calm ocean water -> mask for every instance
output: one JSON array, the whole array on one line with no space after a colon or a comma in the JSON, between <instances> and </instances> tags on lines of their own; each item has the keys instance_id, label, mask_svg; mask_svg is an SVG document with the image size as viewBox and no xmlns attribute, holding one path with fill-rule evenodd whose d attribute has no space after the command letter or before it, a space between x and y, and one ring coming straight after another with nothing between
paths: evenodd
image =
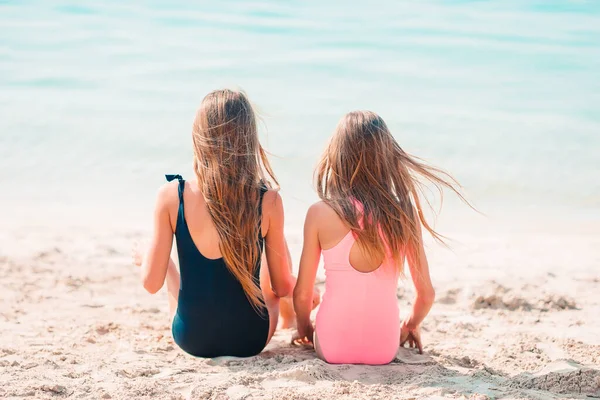
<instances>
[{"instance_id":1,"label":"calm ocean water","mask_svg":"<svg viewBox=\"0 0 600 400\"><path fill-rule=\"evenodd\" d=\"M600 1L384 1L351 3L344 1L229 1L207 2L177 1L0 1L0 173L2 218L35 218L68 209L73 218L81 211L124 218L149 209L164 173L180 172L189 176L191 168L191 124L194 113L205 93L220 87L242 87L259 108L267 128L263 130L264 143L274 157L291 223L298 227L305 208L315 199L311 181L312 169L338 119L348 110L370 109L382 114L404 149L452 172L463 184L471 200L487 215L537 214L568 219L599 217L600 203Z\"/></svg>"}]
</instances>

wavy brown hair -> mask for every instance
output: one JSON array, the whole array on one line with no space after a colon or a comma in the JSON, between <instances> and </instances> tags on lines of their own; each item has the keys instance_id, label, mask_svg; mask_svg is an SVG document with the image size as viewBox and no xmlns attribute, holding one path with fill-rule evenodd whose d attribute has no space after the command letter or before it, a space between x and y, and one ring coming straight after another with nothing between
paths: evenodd
<instances>
[{"instance_id":1,"label":"wavy brown hair","mask_svg":"<svg viewBox=\"0 0 600 400\"><path fill-rule=\"evenodd\" d=\"M258 137L256 115L246 95L242 91L218 90L210 93L204 98L196 115L193 126L194 168L198 183L207 205L208 210L220 238L220 249L225 263L230 272L240 283L251 304L256 307L261 307L264 302L258 281L255 277L256 269L261 256L261 250L257 244L260 233L260 194L261 186L271 187L278 184Z\"/></svg>"},{"instance_id":2,"label":"wavy brown hair","mask_svg":"<svg viewBox=\"0 0 600 400\"><path fill-rule=\"evenodd\" d=\"M443 237L434 230L424 218L420 197L423 193L424 185L420 178L424 178L435 186L441 194L444 187L453 191L464 201L468 203L460 192L460 186L457 181L444 171L429 165L405 152L393 137L383 119L372 111L355 111L344 116L339 123L329 144L316 170L315 178L319 197L327 204L350 226L361 248L371 256L382 257L388 253L403 271L404 255L420 264L420 254L418 250L422 240L418 224L422 224L436 240L443 242ZM360 206L356 207L355 200Z\"/></svg>"}]
</instances>

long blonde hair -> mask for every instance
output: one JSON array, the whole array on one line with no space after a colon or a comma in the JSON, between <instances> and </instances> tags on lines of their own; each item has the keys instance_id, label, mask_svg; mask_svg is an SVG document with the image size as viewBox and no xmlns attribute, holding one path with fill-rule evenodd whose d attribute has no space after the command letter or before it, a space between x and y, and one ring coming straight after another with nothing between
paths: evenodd
<instances>
[{"instance_id":1,"label":"long blonde hair","mask_svg":"<svg viewBox=\"0 0 600 400\"><path fill-rule=\"evenodd\" d=\"M430 226L424 217L420 197L423 187L419 177L425 178L441 192L444 187L449 188L468 204L461 193L459 183L444 171L426 164L417 158L406 153L399 145L380 116L371 111L355 111L344 116L339 123L329 144L322 157L315 174L318 196L326 203L350 226L361 248L371 256L380 257L389 254L402 272L405 255L421 264L419 248L422 240L418 224L422 224L436 240L443 241L443 237ZM356 207L356 201L361 207Z\"/></svg>"},{"instance_id":2,"label":"long blonde hair","mask_svg":"<svg viewBox=\"0 0 600 400\"><path fill-rule=\"evenodd\" d=\"M258 281L255 277L256 269L261 256L258 240L260 233L260 194L261 186L271 187L278 184L258 137L256 116L246 95L242 91L218 90L210 93L204 98L196 115L193 127L194 167L199 186L220 239L220 249L225 263L230 272L240 283L247 297L253 306L259 307L264 303Z\"/></svg>"}]
</instances>

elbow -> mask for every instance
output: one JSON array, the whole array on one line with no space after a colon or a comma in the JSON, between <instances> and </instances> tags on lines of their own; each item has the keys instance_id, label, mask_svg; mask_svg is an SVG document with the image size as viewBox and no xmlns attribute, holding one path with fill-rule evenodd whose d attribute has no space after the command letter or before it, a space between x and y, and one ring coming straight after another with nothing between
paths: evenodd
<instances>
[{"instance_id":1,"label":"elbow","mask_svg":"<svg viewBox=\"0 0 600 400\"><path fill-rule=\"evenodd\" d=\"M423 293L420 297L422 297L423 301L428 304L431 305L434 303L436 294L435 295L435 291L433 287L431 287Z\"/></svg>"},{"instance_id":2,"label":"elbow","mask_svg":"<svg viewBox=\"0 0 600 400\"><path fill-rule=\"evenodd\" d=\"M273 292L277 298L282 298L287 297L289 296L291 291L289 290L273 290Z\"/></svg>"},{"instance_id":3,"label":"elbow","mask_svg":"<svg viewBox=\"0 0 600 400\"><path fill-rule=\"evenodd\" d=\"M162 285L157 284L151 280L149 279L144 279L143 282L143 286L145 290L151 294L155 294L156 293L162 288Z\"/></svg>"},{"instance_id":4,"label":"elbow","mask_svg":"<svg viewBox=\"0 0 600 400\"><path fill-rule=\"evenodd\" d=\"M294 281L290 278L285 283L276 287L272 288L272 290L276 297L280 298L287 297L291 296L294 290Z\"/></svg>"},{"instance_id":5,"label":"elbow","mask_svg":"<svg viewBox=\"0 0 600 400\"><path fill-rule=\"evenodd\" d=\"M293 287L292 289L291 285L287 285L286 287L281 288L277 288L277 290L273 289L273 291L276 297L281 298L290 296L292 293Z\"/></svg>"},{"instance_id":6,"label":"elbow","mask_svg":"<svg viewBox=\"0 0 600 400\"><path fill-rule=\"evenodd\" d=\"M306 304L310 304L312 301L313 295L312 290L309 294L306 290L301 289L297 285L293 293L293 299L294 307L297 308L302 308L302 306Z\"/></svg>"},{"instance_id":7,"label":"elbow","mask_svg":"<svg viewBox=\"0 0 600 400\"><path fill-rule=\"evenodd\" d=\"M286 295L282 297L290 296L288 297L293 297L294 292L296 283L296 279L291 276L291 273L290 275L290 279L289 277L286 291Z\"/></svg>"},{"instance_id":8,"label":"elbow","mask_svg":"<svg viewBox=\"0 0 600 400\"><path fill-rule=\"evenodd\" d=\"M435 297L435 291L432 286L431 288L424 289L420 290L417 292L416 301L425 306L430 306L434 303Z\"/></svg>"}]
</instances>

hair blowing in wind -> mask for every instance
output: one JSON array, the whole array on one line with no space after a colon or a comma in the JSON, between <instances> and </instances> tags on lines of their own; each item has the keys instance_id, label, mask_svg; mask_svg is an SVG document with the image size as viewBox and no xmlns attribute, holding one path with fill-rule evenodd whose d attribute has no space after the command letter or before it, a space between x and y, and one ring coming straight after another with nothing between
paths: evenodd
<instances>
[{"instance_id":1,"label":"hair blowing in wind","mask_svg":"<svg viewBox=\"0 0 600 400\"><path fill-rule=\"evenodd\" d=\"M341 120L316 170L316 184L319 197L326 203L351 227L361 248L370 255L381 257L388 253L397 263L399 269L403 269L404 255L420 263L419 247L422 242L419 223L438 241L443 242L443 237L434 230L424 218L420 196L423 192L423 178L433 184L441 194L444 187L453 191L464 201L469 204L460 192L460 186L457 181L444 171L426 164L405 152L399 145L380 116L371 111L357 111L346 114ZM357 200L361 207L355 206Z\"/></svg>"},{"instance_id":2,"label":"hair blowing in wind","mask_svg":"<svg viewBox=\"0 0 600 400\"><path fill-rule=\"evenodd\" d=\"M262 296L258 282L254 277L255 269L262 252L257 245L257 239L260 234L260 187L278 185L267 158L258 138L256 117L249 100L243 92L228 90L218 90L208 94L203 100L193 124L194 170L213 222L220 238L220 249L226 266L242 286L250 302L257 308L263 304Z\"/></svg>"}]
</instances>

